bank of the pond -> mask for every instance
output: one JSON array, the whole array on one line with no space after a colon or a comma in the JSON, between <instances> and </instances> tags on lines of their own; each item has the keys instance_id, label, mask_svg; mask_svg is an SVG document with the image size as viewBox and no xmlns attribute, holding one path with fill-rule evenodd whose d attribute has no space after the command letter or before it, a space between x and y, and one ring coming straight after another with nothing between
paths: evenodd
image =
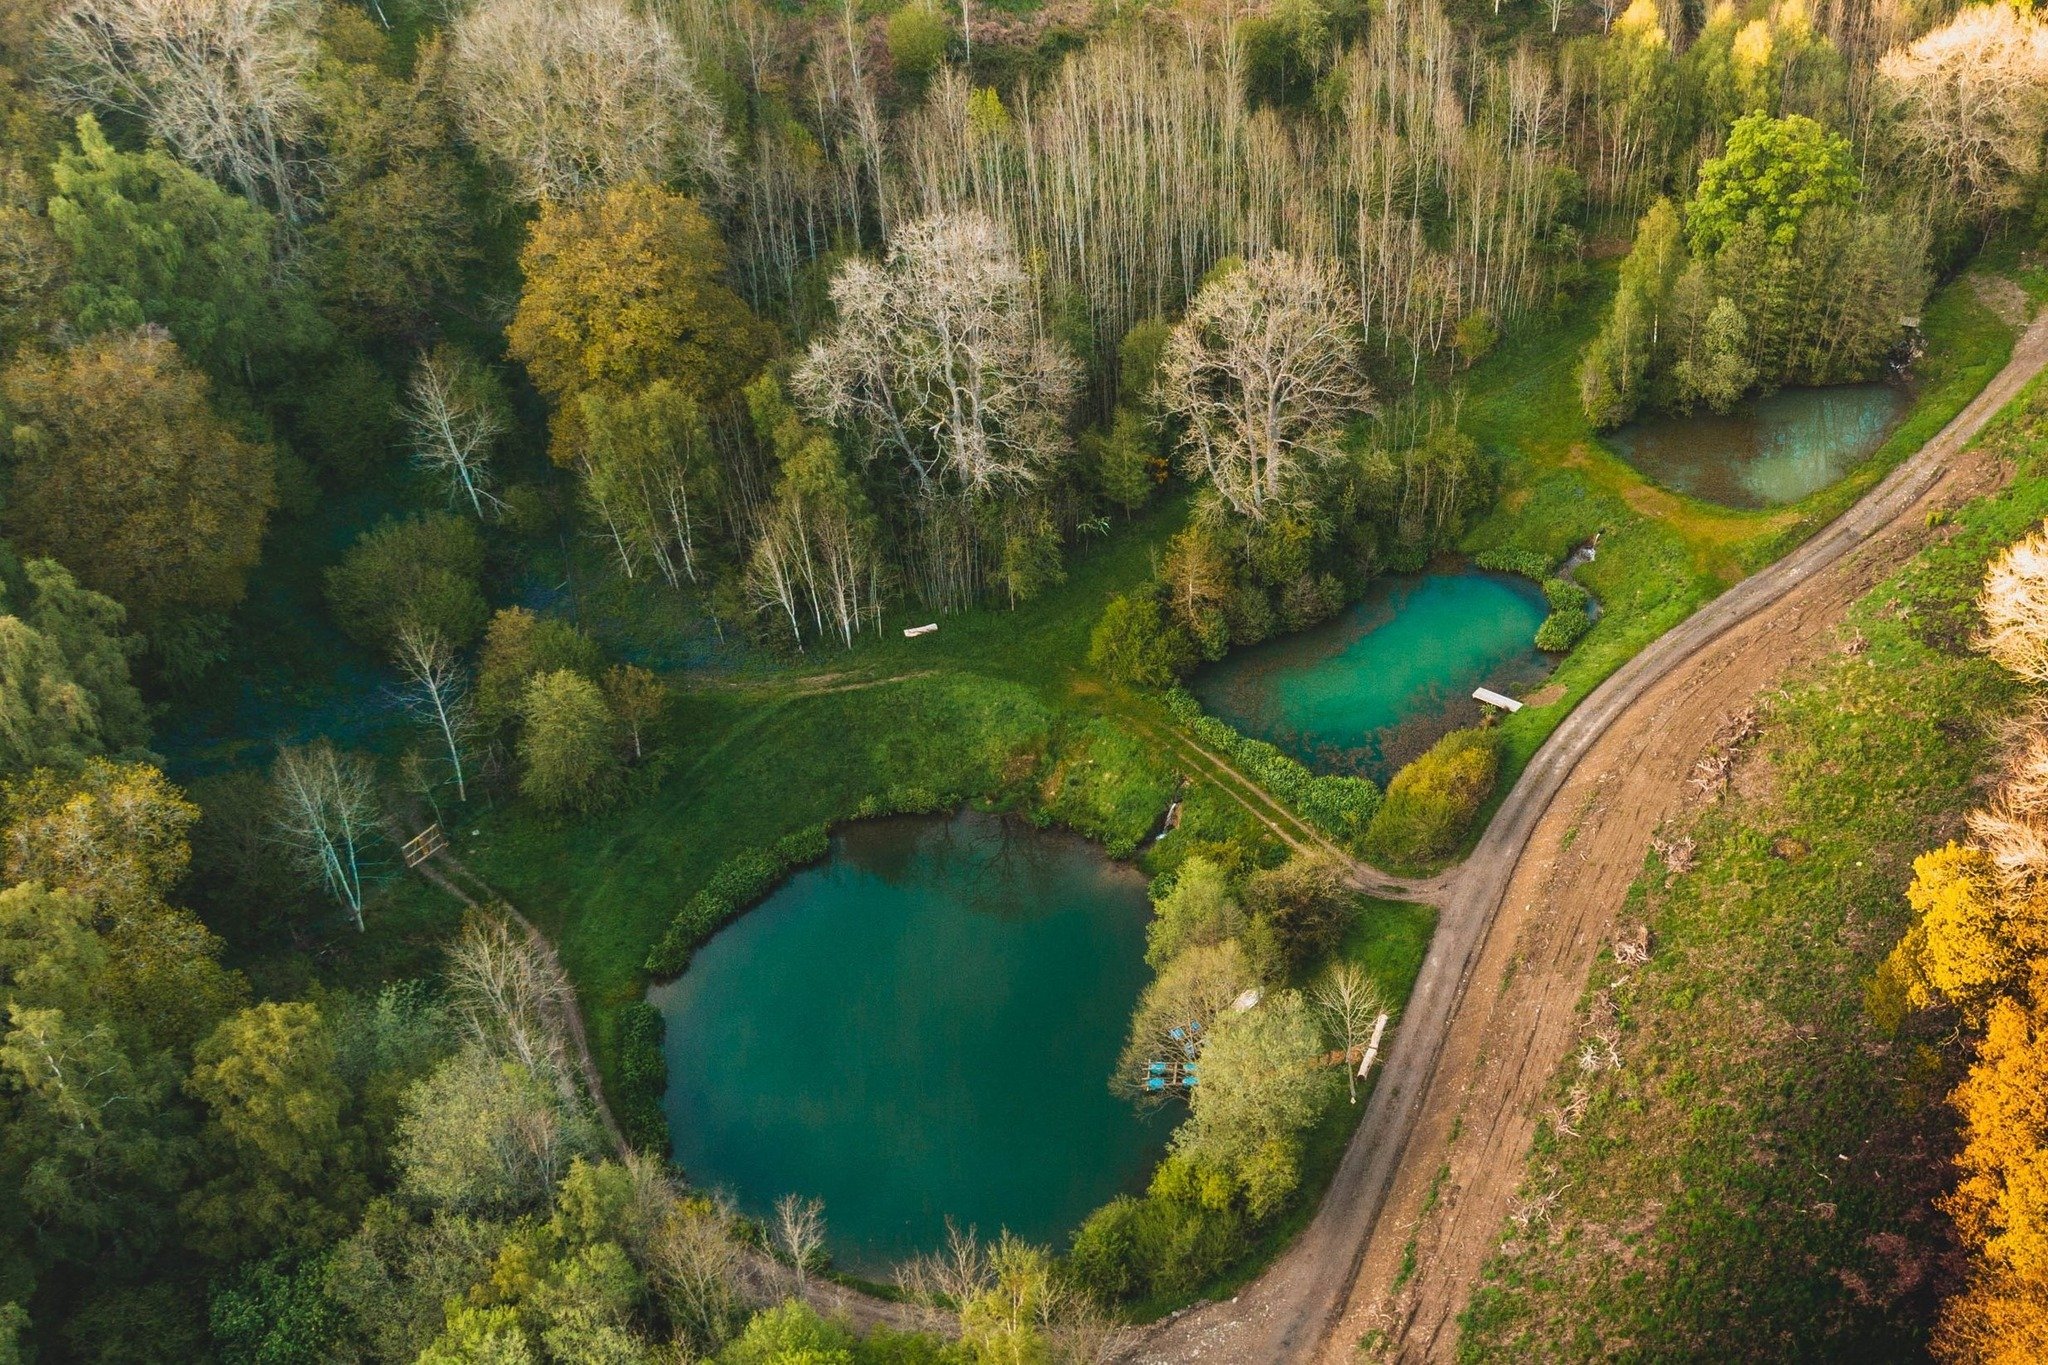
<instances>
[{"instance_id":1,"label":"bank of the pond","mask_svg":"<svg viewBox=\"0 0 2048 1365\"><path fill-rule=\"evenodd\" d=\"M1383 785L1393 773L1449 730L1479 722L1482 708L1470 695L1480 685L1513 695L1534 689L1548 673L1551 663L1532 643L1549 609L1539 587L1523 578L1462 567L1376 578L1356 603L1322 625L1238 651L1196 673L1187 685L1207 710L1249 736L1267 741L1318 771L1361 775Z\"/></svg>"},{"instance_id":2,"label":"bank of the pond","mask_svg":"<svg viewBox=\"0 0 2048 1365\"><path fill-rule=\"evenodd\" d=\"M896 817L853 823L835 835L828 859L798 872L699 949L685 974L649 994L665 1017L669 1081L665 1101L674 1159L695 1183L730 1190L744 1211L763 1216L783 1193L820 1198L839 1263L866 1274L943 1245L948 1223L1058 1246L1089 1212L1119 1192L1141 1188L1164 1144L1166 1115L1138 1113L1106 1085L1145 979L1146 877L1074 834L1038 829L1017 819L966 811L949 817Z\"/></svg>"},{"instance_id":3,"label":"bank of the pond","mask_svg":"<svg viewBox=\"0 0 2048 1365\"><path fill-rule=\"evenodd\" d=\"M1835 483L1876 451L1911 408L1911 392L1901 383L1869 383L1788 389L1747 401L1725 415L1708 412L1642 418L1607 435L1606 442L1648 479L1665 488L1725 507L1761 509L1794 503Z\"/></svg>"},{"instance_id":4,"label":"bank of the pond","mask_svg":"<svg viewBox=\"0 0 2048 1365\"><path fill-rule=\"evenodd\" d=\"M1926 349L1913 368L1911 406L1874 452L1830 485L1787 506L1758 510L1721 507L1659 487L1602 442L1585 418L1577 394L1578 357L1596 325L1605 286L1552 337L1516 337L1472 374L1464 427L1502 459L1503 488L1496 506L1460 542L1464 551L1523 550L1554 564L1598 535L1599 555L1573 575L1600 603L1599 620L1553 673L1544 703L1502 719L1503 765L1493 804L1504 795L1541 743L1589 691L1650 643L1730 585L1788 552L1834 518L1958 414L2002 366L2011 353L2015 332L1981 302L1968 276L1938 289L1922 314ZM1490 805L1472 825L1476 836L1491 815Z\"/></svg>"}]
</instances>

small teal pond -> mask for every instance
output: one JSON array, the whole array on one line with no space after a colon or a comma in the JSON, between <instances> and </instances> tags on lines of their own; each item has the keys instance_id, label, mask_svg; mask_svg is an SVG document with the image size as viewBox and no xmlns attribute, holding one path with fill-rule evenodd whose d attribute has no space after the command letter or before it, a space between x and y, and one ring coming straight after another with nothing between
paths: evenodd
<instances>
[{"instance_id":1,"label":"small teal pond","mask_svg":"<svg viewBox=\"0 0 2048 1365\"><path fill-rule=\"evenodd\" d=\"M1482 707L1469 696L1480 685L1518 696L1542 681L1552 665L1532 641L1548 610L1538 586L1520 577L1463 569L1375 579L1362 599L1328 623L1233 653L1196 674L1188 685L1207 710L1249 735L1266 740L1320 771L1358 774L1381 782L1447 731L1479 720Z\"/></svg>"},{"instance_id":2,"label":"small teal pond","mask_svg":"<svg viewBox=\"0 0 2048 1365\"><path fill-rule=\"evenodd\" d=\"M649 993L666 1018L667 1112L675 1159L694 1182L730 1191L745 1212L762 1215L786 1192L821 1198L837 1263L867 1273L944 1244L947 1218L992 1237L1001 1229L1056 1246L1098 1205L1143 1185L1162 1150L1172 1116L1139 1113L1107 1089L1133 1007L1148 975L1143 959L1147 879L1079 837L968 811L954 817L867 820L835 836L827 861L799 873L701 948L685 975Z\"/></svg>"},{"instance_id":3,"label":"small teal pond","mask_svg":"<svg viewBox=\"0 0 2048 1365\"><path fill-rule=\"evenodd\" d=\"M1819 388L1782 390L1721 416L1703 412L1687 417L1657 417L1624 426L1607 437L1619 454L1651 480L1681 493L1726 506L1752 509L1791 503L1835 482L1876 451L1906 414L1911 396L1899 385L1872 383Z\"/></svg>"}]
</instances>

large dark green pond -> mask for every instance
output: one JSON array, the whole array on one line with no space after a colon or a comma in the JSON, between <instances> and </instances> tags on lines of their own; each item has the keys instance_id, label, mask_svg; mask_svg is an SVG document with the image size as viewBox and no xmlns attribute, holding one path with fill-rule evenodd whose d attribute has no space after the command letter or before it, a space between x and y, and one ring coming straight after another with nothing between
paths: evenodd
<instances>
[{"instance_id":1,"label":"large dark green pond","mask_svg":"<svg viewBox=\"0 0 2048 1365\"><path fill-rule=\"evenodd\" d=\"M1236 652L1196 674L1189 685L1207 710L1249 735L1269 741L1319 770L1359 774L1381 782L1449 729L1477 722L1482 709L1469 695L1482 684L1511 695L1523 694L1548 674L1550 664L1532 643L1548 610L1537 586L1518 577L1466 569L1378 578L1359 602L1325 624Z\"/></svg>"},{"instance_id":2,"label":"large dark green pond","mask_svg":"<svg viewBox=\"0 0 2048 1365\"><path fill-rule=\"evenodd\" d=\"M1607 438L1624 458L1656 483L1707 501L1735 507L1758 508L1793 502L1836 481L1873 453L1903 417L1911 399L1901 386L1878 383L1780 391L1721 416L1703 412L1689 417L1661 417L1627 425Z\"/></svg>"},{"instance_id":3,"label":"large dark green pond","mask_svg":"<svg viewBox=\"0 0 2048 1365\"><path fill-rule=\"evenodd\" d=\"M867 1272L943 1243L947 1218L991 1236L1004 1227L1039 1243L1059 1243L1100 1203L1145 1181L1167 1135L1169 1115L1140 1116L1106 1088L1131 1012L1145 979L1146 879L1082 839L966 811L954 817L862 821L835 838L828 861L799 873L703 947L684 976L649 995L666 1017L669 1082L665 1103L676 1159L693 1181L730 1190L745 1211L764 1213L787 1191L823 1199L832 1248L840 1263Z\"/></svg>"}]
</instances>

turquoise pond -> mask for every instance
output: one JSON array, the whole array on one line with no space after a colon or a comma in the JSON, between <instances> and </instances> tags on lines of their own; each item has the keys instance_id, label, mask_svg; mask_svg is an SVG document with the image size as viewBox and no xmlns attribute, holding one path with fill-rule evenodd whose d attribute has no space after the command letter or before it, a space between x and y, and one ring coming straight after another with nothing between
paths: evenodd
<instances>
[{"instance_id":1,"label":"turquoise pond","mask_svg":"<svg viewBox=\"0 0 2048 1365\"><path fill-rule=\"evenodd\" d=\"M1655 482L1679 492L1721 505L1754 509L1794 502L1835 482L1875 452L1904 417L1911 395L1899 385L1873 383L1780 391L1721 416L1702 412L1688 417L1660 417L1626 425L1606 438L1622 457Z\"/></svg>"},{"instance_id":2,"label":"turquoise pond","mask_svg":"<svg viewBox=\"0 0 2048 1365\"><path fill-rule=\"evenodd\" d=\"M1145 982L1144 929L1149 913L1145 877L1079 837L966 811L956 816L862 821L835 837L827 860L795 874L763 902L703 945L685 975L649 993L667 1021L667 1112L675 1159L693 1181L730 1191L744 1211L764 1215L785 1192L821 1198L837 1263L874 1274L909 1254L942 1246L948 1219L992 1236L1004 1227L1031 1240L1059 1246L1088 1213L1120 1192L1141 1190L1170 1130L1170 1113L1141 1114L1107 1089L1132 1009Z\"/></svg>"},{"instance_id":3,"label":"turquoise pond","mask_svg":"<svg viewBox=\"0 0 2048 1365\"><path fill-rule=\"evenodd\" d=\"M1197 673L1188 685L1206 709L1248 735L1269 741L1319 771L1359 774L1381 782L1448 730L1479 721L1483 708L1469 696L1479 685L1517 696L1545 678L1551 664L1532 642L1548 610L1537 586L1519 577L1463 569L1384 577L1371 583L1364 597L1331 622L1236 652Z\"/></svg>"}]
</instances>

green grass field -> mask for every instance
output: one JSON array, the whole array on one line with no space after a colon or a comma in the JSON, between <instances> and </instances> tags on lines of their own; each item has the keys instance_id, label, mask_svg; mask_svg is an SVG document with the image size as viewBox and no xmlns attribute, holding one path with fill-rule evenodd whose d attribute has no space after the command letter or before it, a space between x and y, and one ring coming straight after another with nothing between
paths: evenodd
<instances>
[{"instance_id":1,"label":"green grass field","mask_svg":"<svg viewBox=\"0 0 2048 1365\"><path fill-rule=\"evenodd\" d=\"M1652 960L1632 972L1603 959L1584 1003L1617 1037L1622 1066L1589 1074L1568 1063L1549 1100L1560 1111L1585 1087L1576 1138L1546 1122L1528 1162L1526 1196L1558 1195L1547 1224L1507 1229L1464 1324L1464 1359L1921 1359L1950 1237L1931 1200L1950 1180L1944 1158L1954 1122L1941 1103L1954 1077L1920 1021L1901 1037L1886 1037L1864 1012L1861 988L1910 918L1903 896L1912 857L1956 833L2015 686L1967 647L1977 586L1986 560L2048 514L2048 482L2039 464L2048 388L2035 384L2023 415L2010 411L1990 433L2023 469L2008 491L1961 511L1950 538L1869 594L1849 615L1840 649L1769 701L1728 798L1671 832L1697 840L1697 867L1675 876L1652 854L1623 914L1653 931Z\"/></svg>"}]
</instances>

